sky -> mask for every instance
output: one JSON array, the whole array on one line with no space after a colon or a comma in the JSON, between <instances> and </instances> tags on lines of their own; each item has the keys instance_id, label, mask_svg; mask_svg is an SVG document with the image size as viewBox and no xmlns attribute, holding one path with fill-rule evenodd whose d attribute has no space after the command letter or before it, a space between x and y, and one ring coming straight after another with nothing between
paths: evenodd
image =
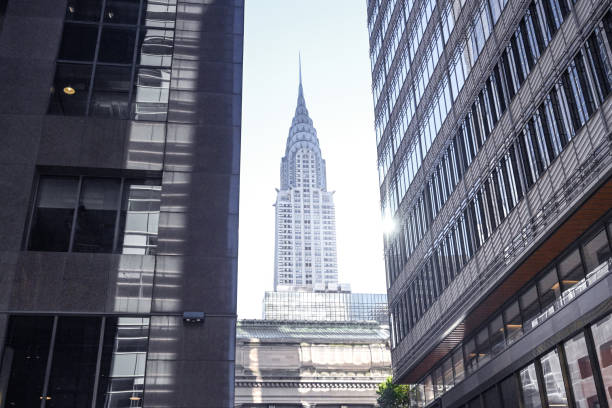
<instances>
[{"instance_id":1,"label":"sky","mask_svg":"<svg viewBox=\"0 0 612 408\"><path fill-rule=\"evenodd\" d=\"M238 273L238 318L261 318L261 306L264 292L273 290L275 221L273 204L280 184L280 163L285 149L288 132L296 107L298 87L298 54L301 53L303 86L306 104L317 131L323 157L326 161L328 190L335 190L338 265L339 281L350 283L353 293L385 293L385 280L376 155L365 0L246 0L243 72L240 210Z\"/></svg>"}]
</instances>

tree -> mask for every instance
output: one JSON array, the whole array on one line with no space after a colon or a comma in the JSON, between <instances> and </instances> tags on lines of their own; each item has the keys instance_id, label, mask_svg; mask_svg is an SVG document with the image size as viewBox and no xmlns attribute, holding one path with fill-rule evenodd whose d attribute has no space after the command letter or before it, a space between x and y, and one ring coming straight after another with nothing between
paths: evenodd
<instances>
[{"instance_id":1,"label":"tree","mask_svg":"<svg viewBox=\"0 0 612 408\"><path fill-rule=\"evenodd\" d=\"M410 404L410 385L394 384L392 379L390 376L385 382L380 384L377 391L378 398L377 399L378 407L383 408L408 408Z\"/></svg>"}]
</instances>

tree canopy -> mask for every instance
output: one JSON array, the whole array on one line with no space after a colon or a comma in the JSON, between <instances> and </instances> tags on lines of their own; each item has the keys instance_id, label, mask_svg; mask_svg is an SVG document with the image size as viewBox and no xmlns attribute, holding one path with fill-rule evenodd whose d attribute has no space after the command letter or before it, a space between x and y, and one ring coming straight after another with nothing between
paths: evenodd
<instances>
[{"instance_id":1,"label":"tree canopy","mask_svg":"<svg viewBox=\"0 0 612 408\"><path fill-rule=\"evenodd\" d=\"M377 393L378 396L377 401L379 408L408 408L410 403L410 389L409 385L398 384L394 384L392 379L390 376L385 382L380 384Z\"/></svg>"}]
</instances>

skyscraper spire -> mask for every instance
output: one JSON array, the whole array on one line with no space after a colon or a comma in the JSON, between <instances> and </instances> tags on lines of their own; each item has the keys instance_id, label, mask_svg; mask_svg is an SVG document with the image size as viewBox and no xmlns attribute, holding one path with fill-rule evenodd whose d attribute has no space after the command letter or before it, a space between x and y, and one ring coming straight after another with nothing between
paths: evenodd
<instances>
[{"instance_id":1,"label":"skyscraper spire","mask_svg":"<svg viewBox=\"0 0 612 408\"><path fill-rule=\"evenodd\" d=\"M301 65L301 52L299 52L299 83L301 87L302 82L302 78Z\"/></svg>"}]
</instances>

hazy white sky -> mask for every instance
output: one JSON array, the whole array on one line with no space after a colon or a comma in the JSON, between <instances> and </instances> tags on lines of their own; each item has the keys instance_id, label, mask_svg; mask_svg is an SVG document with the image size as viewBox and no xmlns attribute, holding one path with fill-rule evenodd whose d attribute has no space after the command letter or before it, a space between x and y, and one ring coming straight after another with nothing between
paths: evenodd
<instances>
[{"instance_id":1,"label":"hazy white sky","mask_svg":"<svg viewBox=\"0 0 612 408\"><path fill-rule=\"evenodd\" d=\"M302 73L306 104L317 131L323 157L327 166L327 188L335 191L339 280L351 284L353 292L385 293L385 281L376 161L376 156L365 0L247 0L245 12L240 210L238 281L238 318L260 318L264 290L273 290L274 252L274 202L280 182L280 162L284 152L289 128L296 107L298 86L298 51L302 56Z\"/></svg>"}]
</instances>

